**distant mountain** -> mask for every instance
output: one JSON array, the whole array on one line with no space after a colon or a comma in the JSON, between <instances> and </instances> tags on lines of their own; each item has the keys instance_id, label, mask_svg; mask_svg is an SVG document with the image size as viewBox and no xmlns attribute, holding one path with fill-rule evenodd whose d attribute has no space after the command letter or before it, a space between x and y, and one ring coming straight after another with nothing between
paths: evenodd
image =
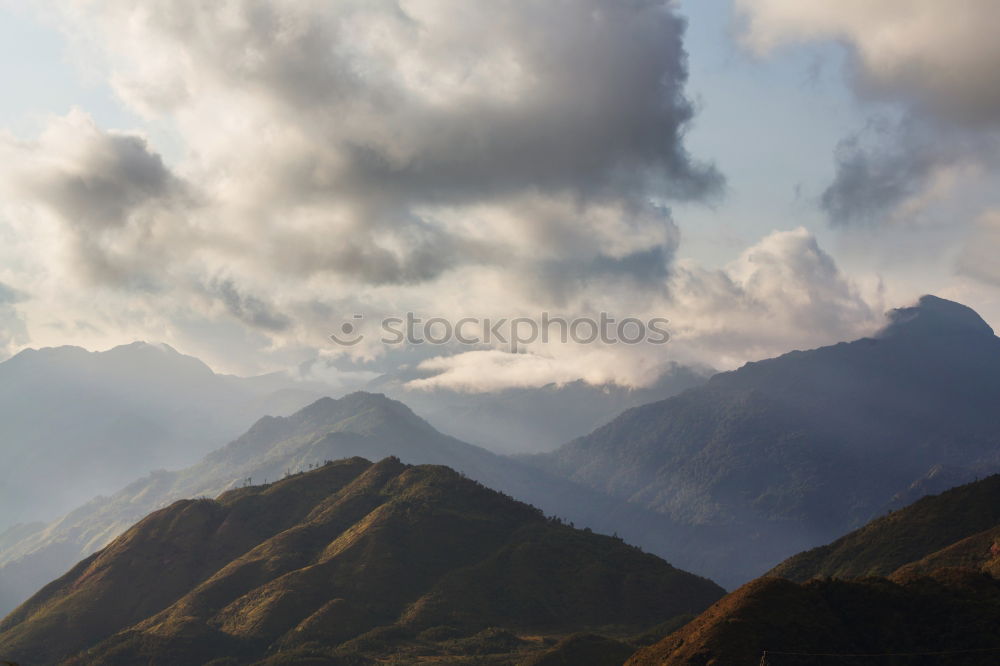
<instances>
[{"instance_id":1,"label":"distant mountain","mask_svg":"<svg viewBox=\"0 0 1000 666\"><path fill-rule=\"evenodd\" d=\"M376 460L395 455L407 463L447 465L488 486L539 507L548 513L607 534L616 534L655 553L678 550L676 546L693 540L667 517L606 496L569 481L442 434L402 404L378 394L357 392L336 400L324 397L289 417L265 417L231 443L207 455L201 462L180 471L159 471L138 480L112 496L97 498L46 526L6 539L6 547L0 549L0 614L8 612L46 582L66 571L73 563L104 546L146 514L184 497L210 497L245 484L272 481L330 460L358 456Z\"/></svg>"},{"instance_id":2,"label":"distant mountain","mask_svg":"<svg viewBox=\"0 0 1000 666\"><path fill-rule=\"evenodd\" d=\"M285 379L267 377L246 379L215 374L203 363L163 345L136 343L94 353L74 346L25 350L0 365L0 533L16 523L51 519L98 494L116 488L154 469L188 464L237 435L263 413L286 414L319 397L307 387Z\"/></svg>"},{"instance_id":3,"label":"distant mountain","mask_svg":"<svg viewBox=\"0 0 1000 666\"><path fill-rule=\"evenodd\" d=\"M934 478L959 483L1000 470L1000 340L973 310L953 302L925 295L916 306L891 311L889 324L877 336L809 351L797 351L713 376L706 384L669 399L630 410L612 422L550 454L524 458L538 467L665 515L682 524L704 526L711 538L688 546L703 553L705 565L697 571L731 587L752 578L793 553L832 540L922 492L938 490ZM666 551L670 561L683 562L683 558Z\"/></svg>"},{"instance_id":4,"label":"distant mountain","mask_svg":"<svg viewBox=\"0 0 1000 666\"><path fill-rule=\"evenodd\" d=\"M472 393L441 388L424 390L408 388L408 382L427 375L411 370L385 375L369 383L365 390L383 393L406 404L440 430L458 438L498 453L519 454L551 451L566 442L590 432L630 408L667 398L704 383L712 373L708 368L672 364L651 387L633 389L612 384L592 385L579 380L562 385L552 384L535 388L510 388L493 392Z\"/></svg>"},{"instance_id":5,"label":"distant mountain","mask_svg":"<svg viewBox=\"0 0 1000 666\"><path fill-rule=\"evenodd\" d=\"M702 666L706 664L753 664L819 666L836 663L924 664L938 666L994 666L1000 659L1000 581L984 574L954 569L942 569L929 576L897 579L872 578L851 580L819 579L800 584L779 578L761 578L746 585L722 599L685 627L650 647L641 650L626 662L626 666ZM903 653L909 656L873 658L888 653Z\"/></svg>"},{"instance_id":6,"label":"distant mountain","mask_svg":"<svg viewBox=\"0 0 1000 666\"><path fill-rule=\"evenodd\" d=\"M818 547L795 556L779 565L768 574L803 582L814 577L836 577L885 576L898 572L929 572L941 567L958 567L989 571L1000 575L1000 474L956 488L938 495L925 497L910 506L880 518L828 545Z\"/></svg>"},{"instance_id":7,"label":"distant mountain","mask_svg":"<svg viewBox=\"0 0 1000 666\"><path fill-rule=\"evenodd\" d=\"M683 572L616 539L576 530L546 518L540 511L488 489L442 466L409 467L393 457L376 464L354 457L266 485L232 489L215 500L184 500L151 514L109 545L46 587L0 623L0 641L5 657L32 664L217 664L364 663L389 657L412 661L418 658L461 663L489 659L492 664L514 664L547 645L543 638L595 627L633 632L706 607L723 593L714 583Z\"/></svg>"}]
</instances>

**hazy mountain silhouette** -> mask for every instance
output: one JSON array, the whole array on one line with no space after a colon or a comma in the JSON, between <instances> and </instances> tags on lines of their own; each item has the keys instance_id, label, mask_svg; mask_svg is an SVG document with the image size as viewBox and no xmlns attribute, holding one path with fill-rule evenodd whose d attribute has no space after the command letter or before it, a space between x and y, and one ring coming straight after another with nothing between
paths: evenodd
<instances>
[{"instance_id":1,"label":"hazy mountain silhouette","mask_svg":"<svg viewBox=\"0 0 1000 666\"><path fill-rule=\"evenodd\" d=\"M758 575L793 553L834 539L907 499L933 488L934 470L949 470L945 478L955 484L1000 469L1000 341L975 311L956 303L925 295L916 306L891 311L889 324L877 336L808 351L797 351L713 376L705 385L666 400L630 410L607 425L548 454L524 458L542 468L688 524L704 526L714 537L690 547L703 553L705 565L697 571L732 586ZM666 551L666 557L684 567L685 556Z\"/></svg>"},{"instance_id":2,"label":"hazy mountain silhouette","mask_svg":"<svg viewBox=\"0 0 1000 666\"><path fill-rule=\"evenodd\" d=\"M324 397L289 417L265 417L231 443L207 455L201 462L180 471L159 471L138 480L112 496L97 498L49 525L15 538L0 539L8 543L0 552L0 613L6 613L46 582L66 571L73 563L99 549L146 514L181 498L211 496L247 483L272 481L328 460L359 456L374 460L396 455L406 463L447 465L483 483L575 523L610 535L616 532L630 542L657 553L671 550L676 543L692 541L685 537L686 528L675 525L667 517L609 497L569 481L442 434L402 404L378 394L358 392L337 400Z\"/></svg>"},{"instance_id":3,"label":"hazy mountain silhouette","mask_svg":"<svg viewBox=\"0 0 1000 666\"><path fill-rule=\"evenodd\" d=\"M499 656L488 663L516 663L547 646L542 638L595 627L633 632L708 606L723 593L715 584L679 570L616 539L573 529L544 517L543 513L439 466L409 467L393 457L376 464L354 457L270 484L229 490L216 500L182 500L145 518L112 543L46 587L0 623L0 644L6 656L32 664L132 664L367 663L364 658L438 655L469 664L468 657Z\"/></svg>"},{"instance_id":4,"label":"hazy mountain silhouette","mask_svg":"<svg viewBox=\"0 0 1000 666\"><path fill-rule=\"evenodd\" d=\"M14 524L52 518L103 492L108 492L153 469L188 464L237 435L263 413L288 413L315 399L315 392L294 389L294 383L263 378L245 379L215 374L204 364L165 345L135 343L100 352L89 352L76 346L26 350L0 364L0 503L0 533Z\"/></svg>"},{"instance_id":5,"label":"hazy mountain silhouette","mask_svg":"<svg viewBox=\"0 0 1000 666\"><path fill-rule=\"evenodd\" d=\"M630 408L667 398L704 383L712 373L708 368L672 364L651 387L633 389L616 385L592 385L579 380L562 385L551 384L535 388L510 388L491 392L473 393L440 388L429 390L407 388L407 382L428 375L414 369L383 376L369 383L365 390L380 392L403 402L443 432L498 453L511 454L548 452L566 442L590 432Z\"/></svg>"}]
</instances>

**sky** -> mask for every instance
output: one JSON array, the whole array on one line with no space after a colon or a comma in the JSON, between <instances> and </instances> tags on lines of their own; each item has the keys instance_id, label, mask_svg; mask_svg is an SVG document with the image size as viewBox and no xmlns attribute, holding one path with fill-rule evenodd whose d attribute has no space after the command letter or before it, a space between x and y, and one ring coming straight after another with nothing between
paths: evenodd
<instances>
[{"instance_id":1,"label":"sky","mask_svg":"<svg viewBox=\"0 0 1000 666\"><path fill-rule=\"evenodd\" d=\"M884 312L930 292L971 305L991 324L1000 323L1000 204L997 200L1000 48L992 34L1000 9L992 0L842 0L584 0L471 3L460 0L225 1L192 4L153 0L55 0L32 4L0 2L0 225L0 358L28 347L74 344L97 350L139 339L169 343L222 371L245 374L284 370L319 379L372 376L402 367L422 373L414 385L476 391L580 380L647 385L675 361L727 369L752 360L870 334L882 324ZM328 337L347 321L369 327L406 311L444 319L558 316L669 319L669 344L528 343L515 355L496 345L385 345L368 328L362 343L344 347Z\"/></svg>"}]
</instances>

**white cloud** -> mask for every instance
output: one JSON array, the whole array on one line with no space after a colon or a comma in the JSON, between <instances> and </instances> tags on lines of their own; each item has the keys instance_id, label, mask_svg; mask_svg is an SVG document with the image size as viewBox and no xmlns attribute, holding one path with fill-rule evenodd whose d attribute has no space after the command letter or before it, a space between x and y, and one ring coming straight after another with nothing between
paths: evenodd
<instances>
[{"instance_id":1,"label":"white cloud","mask_svg":"<svg viewBox=\"0 0 1000 666\"><path fill-rule=\"evenodd\" d=\"M703 359L714 359L718 367L731 367L744 361L768 357L796 348L808 348L856 338L871 332L881 324L883 306L874 295L864 295L854 283L838 269L832 257L821 248L812 234L802 227L793 230L773 232L743 252L737 260L721 270L707 270L689 262L679 266L671 283L674 343Z\"/></svg>"},{"instance_id":2,"label":"white cloud","mask_svg":"<svg viewBox=\"0 0 1000 666\"><path fill-rule=\"evenodd\" d=\"M667 283L666 293L658 300L635 310L612 309L618 317L635 316L645 320L655 317L668 318L671 341L665 345L531 344L525 353L511 354L496 349L471 351L424 360L419 367L437 374L409 382L412 388L448 388L466 391L490 391L512 387L537 387L552 383L561 384L579 379L598 385L612 383L633 387L650 386L672 361L703 363L727 369L751 360L777 355L796 348L810 348L868 335L884 324L882 303L875 297L866 297L837 267L832 257L820 248L814 236L803 228L770 233L722 270L709 270L687 261L679 262Z\"/></svg>"},{"instance_id":3,"label":"white cloud","mask_svg":"<svg viewBox=\"0 0 1000 666\"><path fill-rule=\"evenodd\" d=\"M89 26L92 45L110 61L117 90L129 104L150 116L173 117L192 157L178 169L209 203L201 229L234 264L243 258L277 273L300 276L323 275L342 282L372 284L422 283L462 265L506 262L532 239L532 252L567 258L583 242L591 253L608 237L649 250L663 238L630 234L630 217L643 217L651 199L707 197L717 192L722 178L712 169L691 160L682 143L683 129L693 112L684 95L683 22L662 2L623 3L599 0L569 2L469 3L453 0L273 3L254 0L194 4L151 0L70 3L72 27ZM670 232L669 217L659 221Z\"/></svg>"},{"instance_id":4,"label":"white cloud","mask_svg":"<svg viewBox=\"0 0 1000 666\"><path fill-rule=\"evenodd\" d=\"M636 353L610 348L561 348L551 345L545 352L509 353L498 350L477 350L429 359L419 364L421 370L435 372L433 376L408 382L407 387L414 389L427 389L442 388L471 392L486 392L518 387L539 387L551 384L562 385L580 380L595 385L614 383L626 386L648 386L660 377L667 364L653 362L648 350L644 353Z\"/></svg>"},{"instance_id":5,"label":"white cloud","mask_svg":"<svg viewBox=\"0 0 1000 666\"><path fill-rule=\"evenodd\" d=\"M848 45L854 57L857 90L864 94L884 99L902 100L948 122L963 125L996 125L1000 120L1000 44L994 30L1000 22L1000 5L992 0L881 0L874 2L867 0L737 0L737 6L744 21L744 41L758 53L766 53L784 44L815 40L839 40Z\"/></svg>"}]
</instances>

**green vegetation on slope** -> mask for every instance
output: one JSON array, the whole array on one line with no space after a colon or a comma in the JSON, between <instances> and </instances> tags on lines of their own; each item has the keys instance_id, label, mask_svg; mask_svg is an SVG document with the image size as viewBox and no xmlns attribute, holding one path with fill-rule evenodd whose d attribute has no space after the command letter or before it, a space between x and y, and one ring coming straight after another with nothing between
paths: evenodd
<instances>
[{"instance_id":1,"label":"green vegetation on slope","mask_svg":"<svg viewBox=\"0 0 1000 666\"><path fill-rule=\"evenodd\" d=\"M683 614L699 611L723 594L719 586L675 568L614 538L575 530L441 466L410 467L391 457L375 465L355 457L268 485L234 489L213 500L181 501L146 518L108 546L41 591L0 623L0 650L27 663L198 664L229 658L238 663L327 663L336 658L362 663L368 658L453 659L489 657L489 663L514 663L549 646L540 636L559 636L587 629L628 636Z\"/></svg>"},{"instance_id":2,"label":"green vegetation on slope","mask_svg":"<svg viewBox=\"0 0 1000 666\"><path fill-rule=\"evenodd\" d=\"M326 461L358 456L374 461L393 455L410 464L443 464L487 485L579 525L610 534L617 531L630 542L662 555L685 537L667 517L609 497L526 465L442 434L412 412L407 406L378 394L356 392L339 399L322 398L289 417L265 417L231 443L207 455L200 463L182 470L157 472L137 481L112 496L93 500L46 528L34 530L23 536L11 533L12 542L0 555L0 616L8 612L57 575L105 545L145 515L184 497L213 497L226 490L249 483L280 479L291 471L307 470Z\"/></svg>"},{"instance_id":3,"label":"green vegetation on slope","mask_svg":"<svg viewBox=\"0 0 1000 666\"><path fill-rule=\"evenodd\" d=\"M877 578L849 580L817 579L803 584L776 578L762 578L750 583L722 599L688 625L658 643L640 651L627 662L627 666L689 666L757 664L766 649L770 666L823 666L854 661L819 655L966 651L958 654L900 658L880 658L877 663L911 666L994 666L1000 657L1000 581L981 573L942 569L931 576L899 581Z\"/></svg>"},{"instance_id":4,"label":"green vegetation on slope","mask_svg":"<svg viewBox=\"0 0 1000 666\"><path fill-rule=\"evenodd\" d=\"M989 560L992 543L988 534L956 548L957 543L1000 526L1000 474L952 489L939 495L925 497L910 506L877 519L828 545L818 547L790 558L771 571L771 575L802 581L818 576L849 577L888 575L900 568L952 547L951 559L938 558L939 564L950 566L966 565L973 560L955 559L961 551L976 561L978 569Z\"/></svg>"},{"instance_id":5,"label":"green vegetation on slope","mask_svg":"<svg viewBox=\"0 0 1000 666\"><path fill-rule=\"evenodd\" d=\"M639 653L628 663L633 666L755 663L766 648L770 664L828 664L830 658L781 652L838 653L943 652L997 648L989 651L879 659L879 663L918 664L1000 664L1000 479L997 475L922 499L908 507L878 519L831 544L792 557L772 572L725 597L687 626Z\"/></svg>"}]
</instances>

